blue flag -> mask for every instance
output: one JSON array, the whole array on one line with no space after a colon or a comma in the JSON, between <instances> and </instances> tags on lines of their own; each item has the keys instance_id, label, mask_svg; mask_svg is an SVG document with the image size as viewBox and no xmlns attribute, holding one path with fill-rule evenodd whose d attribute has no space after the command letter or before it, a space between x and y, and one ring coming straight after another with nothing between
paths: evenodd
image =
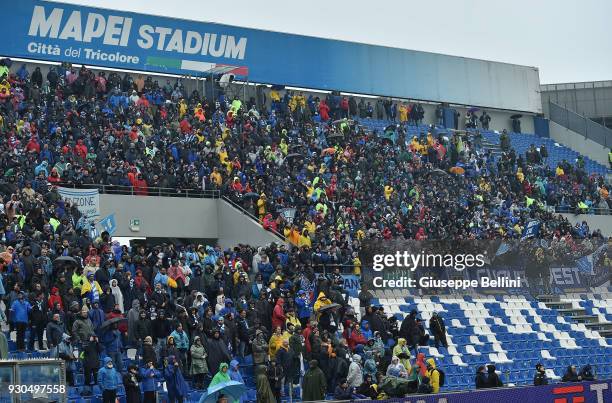
<instances>
[{"instance_id":1,"label":"blue flag","mask_svg":"<svg viewBox=\"0 0 612 403\"><path fill-rule=\"evenodd\" d=\"M540 234L539 233L540 228L541 224L539 220L531 220L526 226L523 231L522 235L521 240L524 240L530 238L535 237Z\"/></svg>"}]
</instances>

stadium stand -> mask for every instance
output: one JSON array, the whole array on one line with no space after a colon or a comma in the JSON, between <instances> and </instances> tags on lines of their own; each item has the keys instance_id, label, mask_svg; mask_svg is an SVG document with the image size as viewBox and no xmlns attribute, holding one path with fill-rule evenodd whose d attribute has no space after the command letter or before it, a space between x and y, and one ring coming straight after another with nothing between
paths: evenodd
<instances>
[{"instance_id":1,"label":"stadium stand","mask_svg":"<svg viewBox=\"0 0 612 403\"><path fill-rule=\"evenodd\" d=\"M286 377L296 376L295 399L312 400L345 396L340 380L348 377L362 396L371 396L363 374L372 364L377 396L394 398L393 371L405 379L411 392L427 376L438 393L440 378L417 354L432 360L445 374L444 392L475 388L478 367L492 366L483 386L493 388L496 369L505 385L532 385L537 363L545 365L547 382L560 382L569 366L591 367L601 379L611 378L610 289L585 295L457 296L416 296L400 290L376 291L376 295L346 296L340 271L360 273L359 248L364 239L520 239L529 220L541 220L540 236L555 253L552 263L589 256L611 242L585 224L573 226L556 211L607 213L610 202L605 168L536 136L483 130L454 131L440 126L423 125L418 105L392 103L369 106L333 93L321 100L297 92L269 90L270 108L223 97L209 102L196 91L185 95L180 81L161 85L150 77L99 73L62 64L44 77L24 64L0 82L2 192L0 288L6 314L9 356L16 359L54 357L65 359L70 370L68 402L99 401L109 385L90 382L86 364L104 368L107 355L124 376L114 389L121 401L128 401L129 365L146 372L147 358L155 350L152 388L164 399L177 392L188 401L197 401L204 390L192 370L195 337L202 339L209 358L198 363L206 369L206 384L216 375L221 363L239 358L241 373L229 372L249 388L243 400L257 400L256 367L276 355ZM239 245L226 251L210 246L172 244L122 247L107 234L91 239L87 219L72 205L60 199L55 186L89 187L101 184L129 188L138 196L147 196L150 188L216 189L260 218L261 224L284 235L289 246ZM400 338L414 341L414 332L433 332L429 324L435 311L445 324L448 347L435 347L432 339L402 357L399 364L392 359ZM317 359L323 372L326 395L312 394L315 370L309 369L308 359ZM189 382L183 383L171 371L171 356L178 357L177 365ZM277 399L288 398L279 381L268 386ZM154 340L150 349L134 334L140 328ZM612 261L608 250L597 263L609 269ZM292 223L283 218L284 208L296 208ZM101 326L106 320L128 317L117 326ZM74 360L64 352L74 348L85 354ZM319 333L308 327L310 316L318 318ZM271 381L280 369L272 364L266 370ZM396 119L383 120L391 109L400 109ZM97 353L90 326L104 348ZM548 156L530 148L531 144L548 149ZM166 345L171 332L176 346ZM323 308L330 303L338 304L337 310ZM42 345L31 340L41 333Z\"/></svg>"}]
</instances>

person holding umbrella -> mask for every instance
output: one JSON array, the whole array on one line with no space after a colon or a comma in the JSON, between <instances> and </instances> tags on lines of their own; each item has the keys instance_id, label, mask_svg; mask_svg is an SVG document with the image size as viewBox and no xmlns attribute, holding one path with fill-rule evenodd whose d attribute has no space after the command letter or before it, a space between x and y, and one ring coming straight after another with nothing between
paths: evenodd
<instances>
[{"instance_id":1,"label":"person holding umbrella","mask_svg":"<svg viewBox=\"0 0 612 403\"><path fill-rule=\"evenodd\" d=\"M115 318L107 321L100 327L101 337L101 341L104 346L106 354L113 360L116 369L121 372L123 367L122 357L121 353L123 346L121 340L121 334L118 328L118 323L121 318Z\"/></svg>"}]
</instances>

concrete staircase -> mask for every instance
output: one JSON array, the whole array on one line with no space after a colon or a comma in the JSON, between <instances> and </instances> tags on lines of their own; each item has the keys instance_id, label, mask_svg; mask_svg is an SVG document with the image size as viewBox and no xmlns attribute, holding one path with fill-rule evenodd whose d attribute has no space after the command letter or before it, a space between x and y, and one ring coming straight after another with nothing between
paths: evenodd
<instances>
[{"instance_id":1,"label":"concrete staircase","mask_svg":"<svg viewBox=\"0 0 612 403\"><path fill-rule=\"evenodd\" d=\"M575 323L582 323L590 330L598 331L601 336L605 338L608 338L612 337L612 322L601 322L597 315L588 314L584 308L578 308L574 307L573 303L568 301L561 301L560 297L556 295L541 295L536 298L545 304L548 308L557 310L558 313L573 320Z\"/></svg>"}]
</instances>

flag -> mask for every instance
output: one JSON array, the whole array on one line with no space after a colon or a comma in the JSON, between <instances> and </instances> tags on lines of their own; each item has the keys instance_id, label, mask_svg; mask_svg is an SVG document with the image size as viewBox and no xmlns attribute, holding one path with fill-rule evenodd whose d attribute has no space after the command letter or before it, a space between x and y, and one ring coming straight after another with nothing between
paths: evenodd
<instances>
[{"instance_id":1,"label":"flag","mask_svg":"<svg viewBox=\"0 0 612 403\"><path fill-rule=\"evenodd\" d=\"M539 232L541 224L539 220L531 220L526 226L523 231L521 238L521 240L523 240L534 237L540 234L539 233Z\"/></svg>"},{"instance_id":2,"label":"flag","mask_svg":"<svg viewBox=\"0 0 612 403\"><path fill-rule=\"evenodd\" d=\"M607 249L607 244L603 244L591 254L584 256L577 260L575 262L579 271L584 274L593 275L595 274L594 266L603 252Z\"/></svg>"}]
</instances>

